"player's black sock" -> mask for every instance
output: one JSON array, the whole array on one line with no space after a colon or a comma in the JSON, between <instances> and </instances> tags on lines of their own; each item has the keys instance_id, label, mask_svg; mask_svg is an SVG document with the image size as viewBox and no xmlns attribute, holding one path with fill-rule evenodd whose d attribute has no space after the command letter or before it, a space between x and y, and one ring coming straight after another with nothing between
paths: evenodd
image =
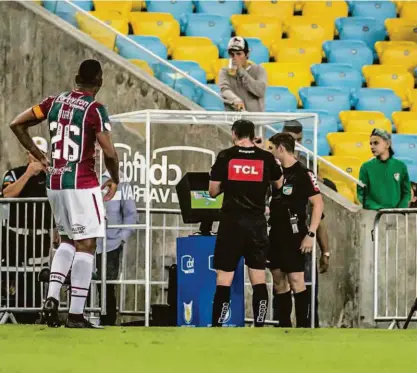
<instances>
[{"instance_id":1,"label":"player's black sock","mask_svg":"<svg viewBox=\"0 0 417 373\"><path fill-rule=\"evenodd\" d=\"M254 323L255 327L263 327L267 313L268 307L268 293L266 283L262 284L258 284L253 286L253 296L252 303L253 309Z\"/></svg>"},{"instance_id":2,"label":"player's black sock","mask_svg":"<svg viewBox=\"0 0 417 373\"><path fill-rule=\"evenodd\" d=\"M230 306L230 293L231 289L230 286L225 286L217 285L213 303L212 322L212 327L221 327L223 324Z\"/></svg>"},{"instance_id":3,"label":"player's black sock","mask_svg":"<svg viewBox=\"0 0 417 373\"><path fill-rule=\"evenodd\" d=\"M309 320L308 313L309 309L308 294L306 290L303 291L298 293L294 293L295 304L296 318L297 328L307 328L309 327L308 318Z\"/></svg>"},{"instance_id":4,"label":"player's black sock","mask_svg":"<svg viewBox=\"0 0 417 373\"><path fill-rule=\"evenodd\" d=\"M277 319L279 322L279 327L286 328L291 328L292 326L291 318L292 306L292 300L291 291L287 291L289 292L276 294L274 297L274 304L273 302L274 310L274 314L276 311Z\"/></svg>"}]
</instances>

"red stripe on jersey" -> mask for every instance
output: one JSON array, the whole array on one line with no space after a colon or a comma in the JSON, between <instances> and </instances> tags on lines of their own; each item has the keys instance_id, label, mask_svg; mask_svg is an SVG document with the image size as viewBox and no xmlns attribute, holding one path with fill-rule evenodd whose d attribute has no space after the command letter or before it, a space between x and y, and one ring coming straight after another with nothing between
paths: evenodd
<instances>
[{"instance_id":1,"label":"red stripe on jersey","mask_svg":"<svg viewBox=\"0 0 417 373\"><path fill-rule=\"evenodd\" d=\"M234 159L229 161L228 172L228 180L235 181L263 182L264 173L264 160Z\"/></svg>"},{"instance_id":2,"label":"red stripe on jersey","mask_svg":"<svg viewBox=\"0 0 417 373\"><path fill-rule=\"evenodd\" d=\"M101 217L99 211L97 202L96 198L94 194L92 194L94 204L96 213L98 220L99 224L101 224Z\"/></svg>"}]
</instances>

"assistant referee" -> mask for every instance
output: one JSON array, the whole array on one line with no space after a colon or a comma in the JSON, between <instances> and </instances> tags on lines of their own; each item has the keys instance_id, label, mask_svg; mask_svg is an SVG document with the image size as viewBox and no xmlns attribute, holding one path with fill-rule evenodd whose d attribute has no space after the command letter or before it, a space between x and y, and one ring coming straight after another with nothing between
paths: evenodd
<instances>
[{"instance_id":1,"label":"assistant referee","mask_svg":"<svg viewBox=\"0 0 417 373\"><path fill-rule=\"evenodd\" d=\"M266 255L269 245L267 230L267 223L264 215L265 209L265 197L271 182L278 188L282 185L282 172L271 153L259 148L254 145L255 127L251 121L241 119L233 123L232 130L232 139L234 146L220 152L211 171L209 191L211 197L215 197L223 192L224 194L221 218L217 236L214 257L214 266L217 272L216 289L213 305L212 326L222 326L229 309L230 299L230 289L234 276L234 272L241 257L245 257L245 263L249 269L249 276L253 289L253 306L254 326L263 327L268 307L268 295L265 275Z\"/></svg>"}]
</instances>

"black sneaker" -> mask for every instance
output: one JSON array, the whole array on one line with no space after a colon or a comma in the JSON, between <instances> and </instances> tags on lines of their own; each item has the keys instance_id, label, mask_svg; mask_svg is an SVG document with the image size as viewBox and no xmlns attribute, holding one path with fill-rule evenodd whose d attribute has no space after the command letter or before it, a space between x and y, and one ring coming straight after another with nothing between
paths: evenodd
<instances>
[{"instance_id":1,"label":"black sneaker","mask_svg":"<svg viewBox=\"0 0 417 373\"><path fill-rule=\"evenodd\" d=\"M61 325L59 319L58 306L59 304L57 300L51 297L49 299L48 297L41 312L41 317L40 324L46 324L50 327L60 327Z\"/></svg>"},{"instance_id":2,"label":"black sneaker","mask_svg":"<svg viewBox=\"0 0 417 373\"><path fill-rule=\"evenodd\" d=\"M68 318L65 324L66 329L67 328L80 328L99 329L104 329L102 326L96 325L84 318L83 314L68 314Z\"/></svg>"}]
</instances>

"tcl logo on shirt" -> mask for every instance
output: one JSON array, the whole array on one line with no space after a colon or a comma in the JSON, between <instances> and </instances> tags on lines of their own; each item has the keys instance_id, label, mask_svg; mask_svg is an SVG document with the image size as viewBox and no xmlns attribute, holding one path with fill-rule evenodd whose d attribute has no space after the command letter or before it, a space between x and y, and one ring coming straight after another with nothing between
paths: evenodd
<instances>
[{"instance_id":1,"label":"tcl logo on shirt","mask_svg":"<svg viewBox=\"0 0 417 373\"><path fill-rule=\"evenodd\" d=\"M264 164L264 160L257 160L237 159L233 159L229 162L228 173L228 180L235 181L242 181L259 182L263 181Z\"/></svg>"}]
</instances>

